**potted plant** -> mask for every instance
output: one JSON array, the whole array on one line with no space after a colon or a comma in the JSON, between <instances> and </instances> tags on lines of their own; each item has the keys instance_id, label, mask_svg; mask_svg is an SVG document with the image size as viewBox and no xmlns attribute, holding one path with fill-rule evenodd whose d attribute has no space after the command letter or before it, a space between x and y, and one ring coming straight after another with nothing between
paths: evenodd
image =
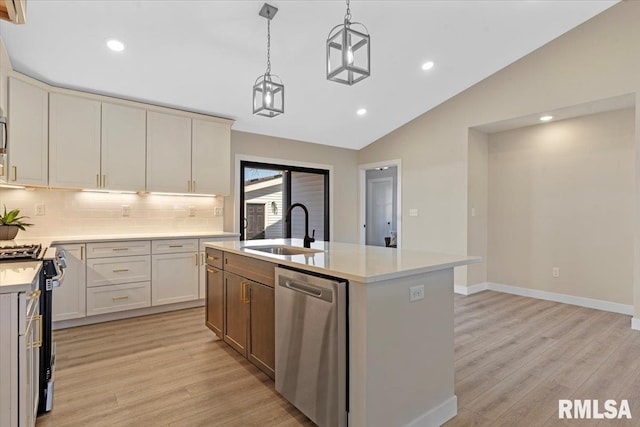
<instances>
[{"instance_id":1,"label":"potted plant","mask_svg":"<svg viewBox=\"0 0 640 427\"><path fill-rule=\"evenodd\" d=\"M28 226L34 225L21 221L29 217L24 216L19 216L21 210L15 209L8 212L5 205L4 210L2 215L0 217L0 240L11 240L15 238L19 230L25 230Z\"/></svg>"}]
</instances>

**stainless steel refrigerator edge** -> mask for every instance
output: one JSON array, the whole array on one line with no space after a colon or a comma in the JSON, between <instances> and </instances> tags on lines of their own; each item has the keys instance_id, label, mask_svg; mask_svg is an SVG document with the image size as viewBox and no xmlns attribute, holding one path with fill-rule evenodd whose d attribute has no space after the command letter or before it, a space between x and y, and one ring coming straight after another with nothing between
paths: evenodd
<instances>
[{"instance_id":1,"label":"stainless steel refrigerator edge","mask_svg":"<svg viewBox=\"0 0 640 427\"><path fill-rule=\"evenodd\" d=\"M347 427L348 396L347 385L348 381L347 360L347 283L339 279L327 279L282 268L276 268L275 311L275 334L276 338L275 359L275 389L320 427L330 426Z\"/></svg>"}]
</instances>

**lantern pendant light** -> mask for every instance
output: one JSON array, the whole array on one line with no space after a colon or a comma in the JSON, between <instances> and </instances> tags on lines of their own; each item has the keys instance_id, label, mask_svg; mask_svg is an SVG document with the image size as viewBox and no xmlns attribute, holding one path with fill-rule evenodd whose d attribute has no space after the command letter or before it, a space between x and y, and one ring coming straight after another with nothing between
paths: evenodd
<instances>
[{"instance_id":1,"label":"lantern pendant light","mask_svg":"<svg viewBox=\"0 0 640 427\"><path fill-rule=\"evenodd\" d=\"M267 19L267 65L266 72L258 77L255 82L253 88L253 113L259 115L272 118L284 113L284 86L280 78L276 75L271 75L270 46L270 23L278 10L276 7L265 3L258 14Z\"/></svg>"},{"instance_id":2,"label":"lantern pendant light","mask_svg":"<svg viewBox=\"0 0 640 427\"><path fill-rule=\"evenodd\" d=\"M350 0L346 0L346 4L347 8L343 23L336 26L331 30L326 42L326 54L327 76L328 80L350 85L352 85L364 79L370 75L370 37L367 29L363 24L356 22L351 22Z\"/></svg>"}]
</instances>

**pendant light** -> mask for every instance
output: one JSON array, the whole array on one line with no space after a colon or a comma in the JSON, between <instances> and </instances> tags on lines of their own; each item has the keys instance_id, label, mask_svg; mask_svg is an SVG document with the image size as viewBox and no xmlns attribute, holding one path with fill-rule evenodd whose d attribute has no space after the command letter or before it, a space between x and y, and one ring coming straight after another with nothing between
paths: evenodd
<instances>
[{"instance_id":1,"label":"pendant light","mask_svg":"<svg viewBox=\"0 0 640 427\"><path fill-rule=\"evenodd\" d=\"M278 10L276 7L265 3L258 14L267 19L267 65L266 72L258 77L255 82L253 88L253 113L259 115L271 118L284 113L284 86L280 78L276 75L271 75L270 46L270 23Z\"/></svg>"},{"instance_id":2,"label":"pendant light","mask_svg":"<svg viewBox=\"0 0 640 427\"><path fill-rule=\"evenodd\" d=\"M363 24L356 22L351 22L350 0L346 0L346 4L347 8L343 23L336 26L331 30L326 42L326 54L327 76L328 80L350 85L357 83L370 75L370 37L367 29ZM358 26L359 30L353 29Z\"/></svg>"}]
</instances>

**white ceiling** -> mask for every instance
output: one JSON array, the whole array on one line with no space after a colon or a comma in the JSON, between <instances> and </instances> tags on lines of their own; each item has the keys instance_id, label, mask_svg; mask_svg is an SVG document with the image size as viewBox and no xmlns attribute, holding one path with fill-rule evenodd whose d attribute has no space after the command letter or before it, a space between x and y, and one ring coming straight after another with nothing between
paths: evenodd
<instances>
[{"instance_id":1,"label":"white ceiling","mask_svg":"<svg viewBox=\"0 0 640 427\"><path fill-rule=\"evenodd\" d=\"M285 85L285 114L272 119L252 115L251 90L254 81L266 68L266 20L257 14L264 1L195 1L183 0L103 1L29 0L26 26L0 22L0 31L15 70L57 85L216 115L236 120L233 129L355 149L363 147L615 4L617 0L524 1L520 0L414 1L351 1L353 20L366 24L371 35L372 76L351 87L325 80L325 41L330 29L344 20L345 4L341 1L269 1L280 9L272 23L272 73L280 75ZM126 44L126 50L117 54L106 49L105 43L108 38L118 38ZM427 73L421 70L422 62L435 60L435 67ZM356 109L363 107L369 111L365 117L356 116Z\"/></svg>"}]
</instances>

